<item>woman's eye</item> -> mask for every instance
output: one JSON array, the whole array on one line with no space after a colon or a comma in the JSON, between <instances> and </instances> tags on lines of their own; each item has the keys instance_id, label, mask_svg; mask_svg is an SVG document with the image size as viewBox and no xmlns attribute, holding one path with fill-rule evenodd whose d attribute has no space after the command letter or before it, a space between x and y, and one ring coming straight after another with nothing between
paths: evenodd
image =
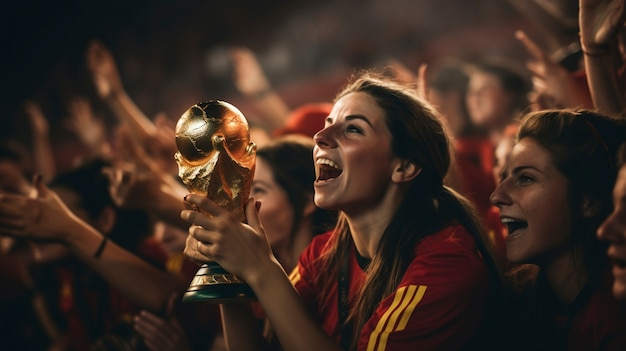
<instances>
[{"instance_id":1,"label":"woman's eye","mask_svg":"<svg viewBox=\"0 0 626 351\"><path fill-rule=\"evenodd\" d=\"M533 182L534 180L530 177L523 175L519 175L517 178L518 183L521 184L527 184Z\"/></svg>"},{"instance_id":2,"label":"woman's eye","mask_svg":"<svg viewBox=\"0 0 626 351\"><path fill-rule=\"evenodd\" d=\"M350 125L346 127L346 131L350 133L357 133L362 134L362 129L358 127L353 125Z\"/></svg>"},{"instance_id":3,"label":"woman's eye","mask_svg":"<svg viewBox=\"0 0 626 351\"><path fill-rule=\"evenodd\" d=\"M256 195L265 194L266 192L264 188L258 187L254 187L254 185L251 189L251 195Z\"/></svg>"}]
</instances>

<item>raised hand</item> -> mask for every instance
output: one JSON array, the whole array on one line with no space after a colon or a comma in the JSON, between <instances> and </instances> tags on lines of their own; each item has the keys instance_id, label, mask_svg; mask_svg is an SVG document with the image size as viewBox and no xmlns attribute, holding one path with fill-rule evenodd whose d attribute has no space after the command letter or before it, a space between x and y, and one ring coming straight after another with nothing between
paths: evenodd
<instances>
[{"instance_id":1,"label":"raised hand","mask_svg":"<svg viewBox=\"0 0 626 351\"><path fill-rule=\"evenodd\" d=\"M101 99L106 100L113 97L124 90L120 74L113 56L109 49L101 42L94 40L89 43L86 54L87 67L92 79L98 95Z\"/></svg>"},{"instance_id":2,"label":"raised hand","mask_svg":"<svg viewBox=\"0 0 626 351\"><path fill-rule=\"evenodd\" d=\"M23 103L23 109L26 114L28 118L34 135L38 137L42 135L48 135L49 131L49 124L39 104L33 101L28 100Z\"/></svg>"},{"instance_id":3,"label":"raised hand","mask_svg":"<svg viewBox=\"0 0 626 351\"><path fill-rule=\"evenodd\" d=\"M527 67L533 75L532 79L533 85L533 91L531 99L538 110L553 108L559 108L592 107L591 99L586 86L581 86L577 83L566 69L557 63L536 43L522 31L518 30L515 34L516 38L521 42L533 58L527 63Z\"/></svg>"},{"instance_id":4,"label":"raised hand","mask_svg":"<svg viewBox=\"0 0 626 351\"><path fill-rule=\"evenodd\" d=\"M579 0L579 21L581 44L584 51L593 54L599 54L610 50L609 48L618 32L623 26L626 19L626 8L624 0Z\"/></svg>"},{"instance_id":5,"label":"raised hand","mask_svg":"<svg viewBox=\"0 0 626 351\"><path fill-rule=\"evenodd\" d=\"M49 124L39 104L35 102L26 100L23 106L24 111L29 119L32 131L32 151L34 164L36 172L42 175L45 180L50 180L56 174L56 166L54 160L50 138Z\"/></svg>"},{"instance_id":6,"label":"raised hand","mask_svg":"<svg viewBox=\"0 0 626 351\"><path fill-rule=\"evenodd\" d=\"M0 235L32 239L63 240L64 236L68 233L70 228L77 222L82 222L65 204L54 191L47 188L40 176L36 176L34 182L34 186L37 192L35 197L13 194L0 194Z\"/></svg>"},{"instance_id":7,"label":"raised hand","mask_svg":"<svg viewBox=\"0 0 626 351\"><path fill-rule=\"evenodd\" d=\"M238 47L231 49L230 54L234 69L234 82L239 92L246 96L253 97L266 91L271 88L271 86L261 66L253 52L247 48L243 47Z\"/></svg>"},{"instance_id":8,"label":"raised hand","mask_svg":"<svg viewBox=\"0 0 626 351\"><path fill-rule=\"evenodd\" d=\"M134 328L143 338L145 344L151 351L159 351L178 350L182 351L191 350L191 348L188 337L182 326L174 315L176 302L178 298L178 294L172 294L169 299L166 308L165 317L161 317L147 310L142 310L134 319Z\"/></svg>"},{"instance_id":9,"label":"raised hand","mask_svg":"<svg viewBox=\"0 0 626 351\"><path fill-rule=\"evenodd\" d=\"M428 90L426 76L427 67L428 67L426 63L422 63L418 68L417 73L414 73L407 67L399 61L395 59L391 59L388 63L389 67L392 71L396 79L403 83L408 85L415 86L416 91L421 98L427 100L428 94Z\"/></svg>"},{"instance_id":10,"label":"raised hand","mask_svg":"<svg viewBox=\"0 0 626 351\"><path fill-rule=\"evenodd\" d=\"M67 108L68 112L68 116L63 123L65 127L71 131L95 154L106 154L110 153L110 146L107 137L105 124L102 119L96 117L87 98L77 96L69 100Z\"/></svg>"}]
</instances>

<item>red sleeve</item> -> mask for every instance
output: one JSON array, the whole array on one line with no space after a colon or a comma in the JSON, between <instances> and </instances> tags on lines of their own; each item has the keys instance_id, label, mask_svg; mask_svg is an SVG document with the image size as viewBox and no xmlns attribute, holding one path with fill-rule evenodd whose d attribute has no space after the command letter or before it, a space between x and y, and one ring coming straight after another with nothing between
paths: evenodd
<instances>
[{"instance_id":1,"label":"red sleeve","mask_svg":"<svg viewBox=\"0 0 626 351\"><path fill-rule=\"evenodd\" d=\"M418 254L408 268L402 281L395 293L384 299L364 328L359 339L358 350L457 350L470 343L482 321L482 312L486 297L488 282L486 267L475 247L473 238L461 227L454 227L426 238L419 244Z\"/></svg>"},{"instance_id":2,"label":"red sleeve","mask_svg":"<svg viewBox=\"0 0 626 351\"><path fill-rule=\"evenodd\" d=\"M316 284L315 278L319 276L319 267L320 261L318 260L330 236L330 232L325 234L316 236L300 256L298 264L291 273L289 277L292 283L300 295L306 305L311 312L319 316L323 304L320 300L321 294Z\"/></svg>"}]
</instances>

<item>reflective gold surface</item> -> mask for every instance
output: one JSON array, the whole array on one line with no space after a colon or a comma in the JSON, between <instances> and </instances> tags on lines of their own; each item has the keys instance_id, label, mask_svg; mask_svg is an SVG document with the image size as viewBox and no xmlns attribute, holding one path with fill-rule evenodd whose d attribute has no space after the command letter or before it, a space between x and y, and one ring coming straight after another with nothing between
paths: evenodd
<instances>
[{"instance_id":1,"label":"reflective gold surface","mask_svg":"<svg viewBox=\"0 0 626 351\"><path fill-rule=\"evenodd\" d=\"M180 118L176 127L176 143L179 151L174 155L179 167L179 176L190 192L202 194L216 202L222 207L234 213L243 221L245 217L243 210L245 201L248 199L255 167L256 145L250 141L250 135L247 121L242 113L234 106L224 101L212 100L197 104L189 108Z\"/></svg>"}]
</instances>

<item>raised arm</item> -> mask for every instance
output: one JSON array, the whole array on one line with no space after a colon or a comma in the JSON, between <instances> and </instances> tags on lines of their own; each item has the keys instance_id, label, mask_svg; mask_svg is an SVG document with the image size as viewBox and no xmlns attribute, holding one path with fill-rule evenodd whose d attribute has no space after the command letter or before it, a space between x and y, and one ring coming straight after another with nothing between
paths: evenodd
<instances>
[{"instance_id":1,"label":"raised arm","mask_svg":"<svg viewBox=\"0 0 626 351\"><path fill-rule=\"evenodd\" d=\"M72 213L57 195L45 186L40 178L34 182L39 194L34 198L20 195L0 194L0 234L16 237L57 241L62 242L73 254L99 274L137 306L155 311L163 308L171 293L181 291L185 288L185 283L174 276L156 268L112 242L107 241L102 234Z\"/></svg>"},{"instance_id":2,"label":"raised arm","mask_svg":"<svg viewBox=\"0 0 626 351\"><path fill-rule=\"evenodd\" d=\"M239 47L231 50L230 55L234 69L234 74L233 78L235 85L240 93L252 101L259 114L259 120L257 122L264 127L269 134L275 130L283 126L291 110L284 101L272 87L261 66L253 52L247 48Z\"/></svg>"},{"instance_id":3,"label":"raised arm","mask_svg":"<svg viewBox=\"0 0 626 351\"><path fill-rule=\"evenodd\" d=\"M53 151L50 138L49 125L48 121L39 104L33 101L26 101L24 104L24 110L30 122L32 132L33 148L33 159L35 166L35 171L41 174L45 180L49 180L53 178L56 172L55 160L53 156Z\"/></svg>"},{"instance_id":4,"label":"raised arm","mask_svg":"<svg viewBox=\"0 0 626 351\"><path fill-rule=\"evenodd\" d=\"M75 134L90 151L91 155L96 156L102 156L110 159L112 150L108 138L104 121L96 116L88 99L80 96L77 96L70 99L67 106L68 115L63 122L64 126Z\"/></svg>"},{"instance_id":5,"label":"raised arm","mask_svg":"<svg viewBox=\"0 0 626 351\"><path fill-rule=\"evenodd\" d=\"M595 107L606 113L615 114L623 114L626 107L626 100L624 96L624 87L620 85L618 77L618 64L616 58L618 54L618 36L624 25L626 14L625 4L624 0L579 0L579 20L581 47L584 54L584 61L587 78L591 94Z\"/></svg>"},{"instance_id":6,"label":"raised arm","mask_svg":"<svg viewBox=\"0 0 626 351\"><path fill-rule=\"evenodd\" d=\"M157 131L155 126L150 119L146 116L129 96L125 90L122 81L116 62L110 50L100 41L95 40L90 42L86 52L87 68L93 81L94 86L100 99L108 105L108 106L120 120L126 122L137 136L143 140L149 136L156 134Z\"/></svg>"},{"instance_id":7,"label":"raised arm","mask_svg":"<svg viewBox=\"0 0 626 351\"><path fill-rule=\"evenodd\" d=\"M526 66L532 74L533 90L534 99L533 103L537 104L537 109L564 108L592 108L592 102L588 90L586 86L581 86L567 70L552 59L548 53L542 48L523 31L518 29L515 34L516 39L522 43L531 57Z\"/></svg>"}]
</instances>

